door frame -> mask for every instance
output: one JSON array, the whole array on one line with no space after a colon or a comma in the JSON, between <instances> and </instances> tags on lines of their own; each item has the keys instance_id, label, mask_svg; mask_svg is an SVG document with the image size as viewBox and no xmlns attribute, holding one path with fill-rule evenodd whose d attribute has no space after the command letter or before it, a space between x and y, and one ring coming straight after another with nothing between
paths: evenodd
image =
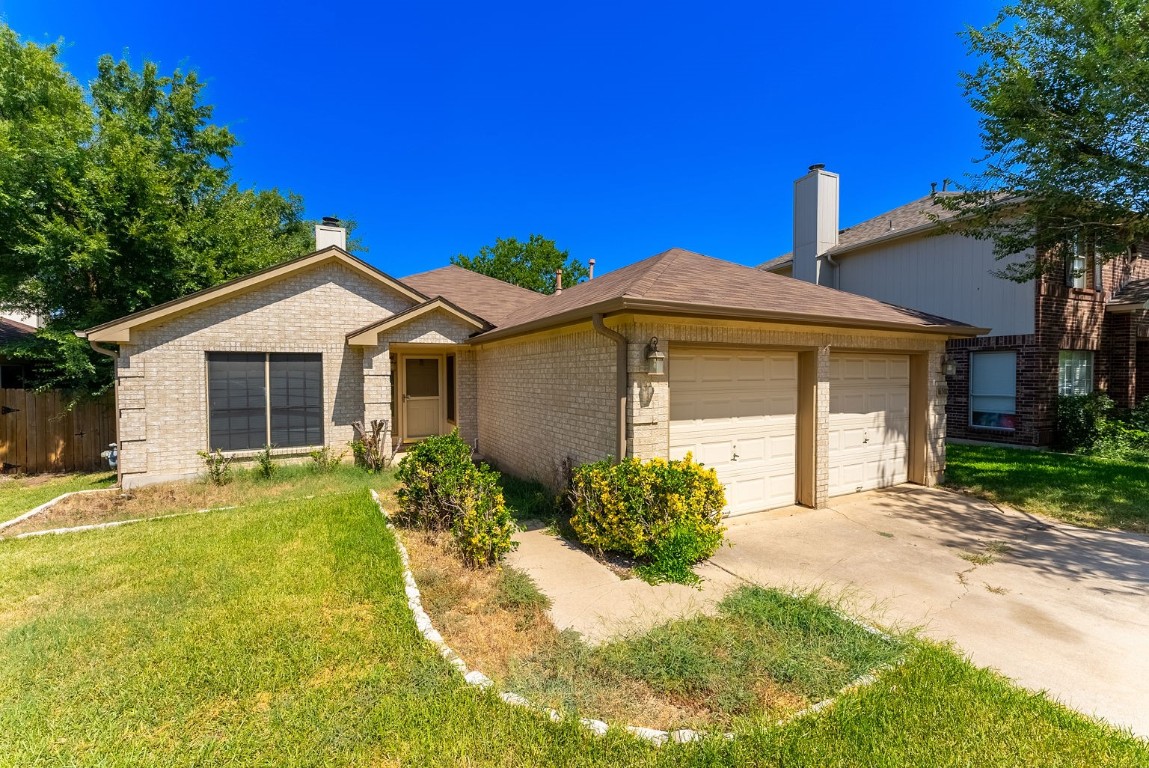
<instances>
[{"instance_id":1,"label":"door frame","mask_svg":"<svg viewBox=\"0 0 1149 768\"><path fill-rule=\"evenodd\" d=\"M438 407L437 434L443 434L446 418L445 354L436 353L398 353L397 358L397 369L399 376L399 384L397 392L400 401L396 410L398 417L400 439L402 443L411 443L424 438L428 436L410 437L407 430L407 414L406 409L407 397L406 364L408 360L425 359L437 361L438 383Z\"/></svg>"},{"instance_id":2,"label":"door frame","mask_svg":"<svg viewBox=\"0 0 1149 768\"><path fill-rule=\"evenodd\" d=\"M458 374L458 365L457 350L453 348L442 351L398 351L394 353L396 360L396 373L398 377L398 385L395 390L398 401L395 405L396 420L398 428L397 435L401 444L411 444L428 436L409 437L407 431L406 398L406 361L413 359L432 359L438 361L439 399L437 434L447 434L457 423L458 416L456 403L456 422L450 422L447 418L447 399L448 395L446 358L451 355L456 355L456 378ZM456 380L456 399L458 398L458 384Z\"/></svg>"}]
</instances>

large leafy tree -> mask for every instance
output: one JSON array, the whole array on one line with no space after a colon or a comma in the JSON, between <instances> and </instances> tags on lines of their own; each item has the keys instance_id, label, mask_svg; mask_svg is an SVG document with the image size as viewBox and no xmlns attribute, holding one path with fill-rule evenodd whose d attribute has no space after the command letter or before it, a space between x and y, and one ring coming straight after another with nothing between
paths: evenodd
<instances>
[{"instance_id":1,"label":"large leafy tree","mask_svg":"<svg viewBox=\"0 0 1149 768\"><path fill-rule=\"evenodd\" d=\"M1149 4L1142 0L1022 0L1003 9L994 24L965 33L971 53L981 61L975 71L964 75L966 94L981 117L982 140L987 153L970 189L943 202L962 213L957 222L968 234L993 240L999 258L1021 253L1055 255L1084 238L1106 259L1126 253L1139 242L1149 240ZM1023 282L1058 264L1055 258L1012 259L1000 273Z\"/></svg>"},{"instance_id":2,"label":"large leafy tree","mask_svg":"<svg viewBox=\"0 0 1149 768\"><path fill-rule=\"evenodd\" d=\"M494 245L483 246L475 256L457 255L450 261L455 265L542 293L553 293L556 287L556 271L563 269L563 285L569 287L588 277L588 268L577 260L570 257L568 251L558 249L554 241L532 233L526 243L513 238L497 238Z\"/></svg>"},{"instance_id":3,"label":"large leafy tree","mask_svg":"<svg viewBox=\"0 0 1149 768\"><path fill-rule=\"evenodd\" d=\"M22 43L12 30L0 24L0 308L40 315L45 324L34 339L6 352L37 361L37 384L93 393L106 389L111 380L109 361L93 352L72 333L303 253L312 248L311 228L302 217L302 202L298 196L239 188L231 181L228 163L237 138L227 129L211 123L212 107L201 103L202 85L194 73L161 75L152 62L137 70L106 55L99 60L97 76L86 91L61 67L57 47Z\"/></svg>"}]
</instances>

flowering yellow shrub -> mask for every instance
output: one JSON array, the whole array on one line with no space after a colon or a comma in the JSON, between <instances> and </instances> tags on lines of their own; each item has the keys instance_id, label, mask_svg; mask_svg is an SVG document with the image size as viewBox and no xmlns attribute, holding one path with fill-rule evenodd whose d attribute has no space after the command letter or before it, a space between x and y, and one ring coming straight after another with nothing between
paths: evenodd
<instances>
[{"instance_id":1,"label":"flowering yellow shrub","mask_svg":"<svg viewBox=\"0 0 1149 768\"><path fill-rule=\"evenodd\" d=\"M721 543L724 531L721 521L725 500L723 488L714 470L703 467L688 454L683 460L652 459L646 462L632 457L613 465L609 460L579 466L573 470L570 497L573 513L570 522L580 540L594 549L614 551L653 561L680 560L688 564L710 557ZM665 545L671 541L675 542L672 554Z\"/></svg>"}]
</instances>

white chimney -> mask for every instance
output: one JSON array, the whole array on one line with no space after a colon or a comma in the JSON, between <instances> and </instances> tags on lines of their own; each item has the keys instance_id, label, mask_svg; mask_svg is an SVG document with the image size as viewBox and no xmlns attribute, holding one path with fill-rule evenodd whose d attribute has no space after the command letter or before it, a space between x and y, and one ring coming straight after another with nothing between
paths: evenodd
<instances>
[{"instance_id":1,"label":"white chimney","mask_svg":"<svg viewBox=\"0 0 1149 768\"><path fill-rule=\"evenodd\" d=\"M831 285L830 268L820 256L838 243L839 221L839 175L825 170L823 163L810 166L809 173L794 182L793 231L793 277L813 283Z\"/></svg>"},{"instance_id":2,"label":"white chimney","mask_svg":"<svg viewBox=\"0 0 1149 768\"><path fill-rule=\"evenodd\" d=\"M315 227L315 250L319 251L332 246L336 246L345 251L347 250L347 231L336 217L328 216L323 218L322 222Z\"/></svg>"}]
</instances>

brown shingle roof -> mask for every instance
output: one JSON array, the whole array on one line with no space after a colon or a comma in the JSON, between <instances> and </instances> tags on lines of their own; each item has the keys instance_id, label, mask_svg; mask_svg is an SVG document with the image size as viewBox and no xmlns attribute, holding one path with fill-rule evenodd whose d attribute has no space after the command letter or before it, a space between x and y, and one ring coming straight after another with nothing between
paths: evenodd
<instances>
[{"instance_id":1,"label":"brown shingle roof","mask_svg":"<svg viewBox=\"0 0 1149 768\"><path fill-rule=\"evenodd\" d=\"M8 318L0 317L0 347L14 341L35 334L36 329L32 327Z\"/></svg>"},{"instance_id":2,"label":"brown shingle roof","mask_svg":"<svg viewBox=\"0 0 1149 768\"><path fill-rule=\"evenodd\" d=\"M939 192L934 195L927 195L845 229L839 230L839 242L826 252L832 256L851 251L871 243L903 236L915 231L927 230L940 221L947 221L957 216L958 212L944 207L937 203L937 198L958 194L954 192ZM787 253L758 265L759 270L774 271L793 263L793 253Z\"/></svg>"},{"instance_id":3,"label":"brown shingle roof","mask_svg":"<svg viewBox=\"0 0 1149 768\"><path fill-rule=\"evenodd\" d=\"M1122 306L1135 307L1139 308L1149 306L1149 279L1131 280L1125 285L1109 300L1108 305L1117 307Z\"/></svg>"},{"instance_id":4,"label":"brown shingle roof","mask_svg":"<svg viewBox=\"0 0 1149 768\"><path fill-rule=\"evenodd\" d=\"M939 192L934 195L928 195L900 206L880 215L840 231L838 244L827 252L832 255L846 252L875 241L905 234L911 231L933 226L938 220L943 221L954 218L959 212L944 207L937 202L939 197L957 194L953 192ZM930 216L937 216L936 220Z\"/></svg>"},{"instance_id":5,"label":"brown shingle roof","mask_svg":"<svg viewBox=\"0 0 1149 768\"><path fill-rule=\"evenodd\" d=\"M440 268L403 278L401 282L428 296L441 296L459 307L496 325L513 313L546 297L533 291L453 265Z\"/></svg>"},{"instance_id":6,"label":"brown shingle roof","mask_svg":"<svg viewBox=\"0 0 1149 768\"><path fill-rule=\"evenodd\" d=\"M626 310L664 311L715 317L765 319L787 322L826 323L845 326L953 332L957 335L974 335L984 331L965 324L845 292L784 277L693 252L675 248L534 302L509 316L495 329L480 335L479 339L503 336L590 317L593 313Z\"/></svg>"}]
</instances>

